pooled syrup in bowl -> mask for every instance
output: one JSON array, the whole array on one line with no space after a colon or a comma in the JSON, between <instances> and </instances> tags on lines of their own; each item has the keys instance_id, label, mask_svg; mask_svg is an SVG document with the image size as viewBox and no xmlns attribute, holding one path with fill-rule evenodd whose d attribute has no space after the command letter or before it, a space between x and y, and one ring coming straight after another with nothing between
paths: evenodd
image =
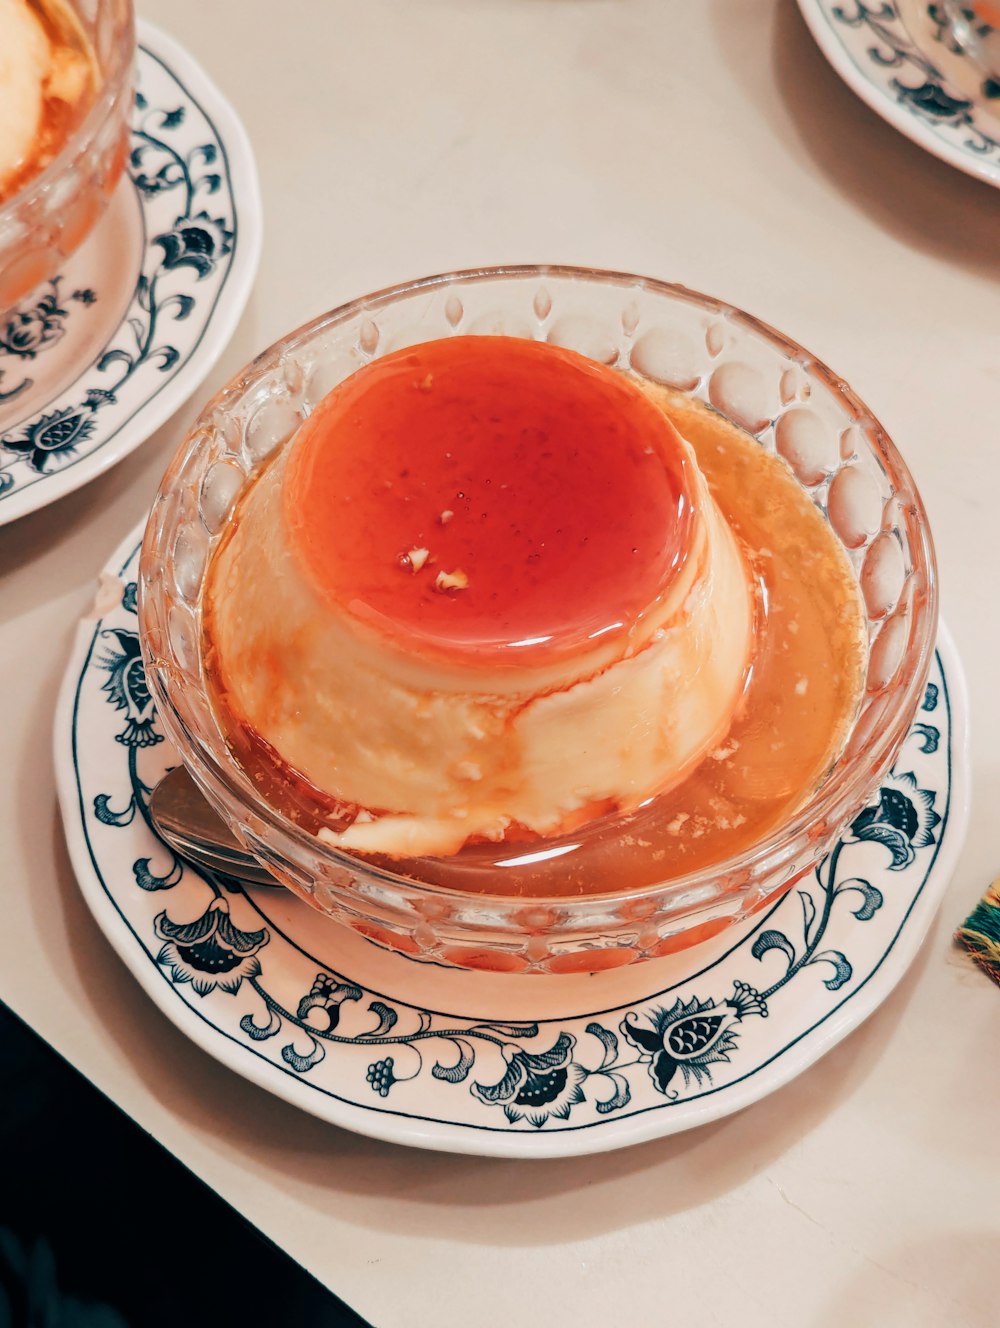
<instances>
[{"instance_id":1,"label":"pooled syrup in bowl","mask_svg":"<svg viewBox=\"0 0 1000 1328\"><path fill-rule=\"evenodd\" d=\"M621 412L602 418L597 401L574 413L572 394L587 384L527 384L530 417L546 421L541 433L497 441L495 418L467 418L459 466L450 439L462 375L448 388L443 360L428 386L444 411L436 426L430 414L420 449L407 429L406 402L421 385L402 378L381 419L352 409L349 379L337 408L355 431L334 470L296 468L293 450L283 489L287 527L316 590L365 623L433 657L491 669L515 641L520 663L555 657L606 631L613 633L670 585L683 563L691 496L678 455L642 445L643 429L662 432L665 414L690 444L716 504L741 545L757 593L754 650L742 700L725 736L680 783L629 813L600 816L559 837L511 832L501 843L473 842L448 857L366 859L412 879L483 895L578 896L637 889L717 864L763 840L809 796L840 753L858 705L865 659L864 623L854 574L837 540L785 464L718 414L685 395L622 379ZM209 648L207 662L215 708L232 750L265 799L311 832L349 825L360 809L312 787L250 728L234 719ZM544 559L545 530L557 528L574 557L549 562L546 575L529 575ZM523 475L556 436L561 470ZM489 338L483 338L468 374L489 373ZM595 448L572 451L590 432ZM374 522L369 497L388 517ZM413 467L414 453L428 457L426 468Z\"/></svg>"},{"instance_id":2,"label":"pooled syrup in bowl","mask_svg":"<svg viewBox=\"0 0 1000 1328\"><path fill-rule=\"evenodd\" d=\"M780 458L765 452L754 438L686 393L645 385L692 447L717 505L740 540L757 585L757 611L753 662L743 703L725 739L680 785L626 816L610 817L581 828L578 834L507 847L501 854L494 845L470 846L457 856L410 863L384 861L383 866L421 880L477 893L571 896L630 890L702 870L752 848L788 820L817 787L843 749L861 698L867 651L866 633L857 583L845 553L823 517Z\"/></svg>"}]
</instances>

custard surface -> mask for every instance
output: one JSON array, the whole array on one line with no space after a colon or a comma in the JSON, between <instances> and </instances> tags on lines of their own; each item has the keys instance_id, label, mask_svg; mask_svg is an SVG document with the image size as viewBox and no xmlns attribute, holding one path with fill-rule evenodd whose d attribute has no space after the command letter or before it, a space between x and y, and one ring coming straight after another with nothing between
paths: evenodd
<instances>
[{"instance_id":1,"label":"custard surface","mask_svg":"<svg viewBox=\"0 0 1000 1328\"><path fill-rule=\"evenodd\" d=\"M467 844L564 833L603 815L632 809L684 778L726 733L741 702L751 654L754 594L746 560L706 487L687 442L636 381L556 347L511 338L456 338L417 347L369 365L329 396L245 497L209 574L206 630L228 732L252 733L339 810L323 837L349 850L400 856L454 853Z\"/></svg>"}]
</instances>

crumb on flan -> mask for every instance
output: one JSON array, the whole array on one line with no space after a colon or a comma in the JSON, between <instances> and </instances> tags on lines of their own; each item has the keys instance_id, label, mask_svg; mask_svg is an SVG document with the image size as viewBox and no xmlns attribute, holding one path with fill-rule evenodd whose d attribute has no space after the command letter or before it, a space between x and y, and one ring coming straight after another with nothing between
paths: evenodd
<instances>
[{"instance_id":1,"label":"crumb on flan","mask_svg":"<svg viewBox=\"0 0 1000 1328\"><path fill-rule=\"evenodd\" d=\"M501 337L456 337L399 350L365 366L332 391L248 491L210 569L204 620L212 666L228 711L313 787L354 809L348 824L321 835L343 849L394 856L450 855L469 842L561 833L599 815L633 809L682 781L724 739L744 694L753 637L755 590L742 550L708 491L691 449L656 400L625 374L545 343Z\"/></svg>"}]
</instances>

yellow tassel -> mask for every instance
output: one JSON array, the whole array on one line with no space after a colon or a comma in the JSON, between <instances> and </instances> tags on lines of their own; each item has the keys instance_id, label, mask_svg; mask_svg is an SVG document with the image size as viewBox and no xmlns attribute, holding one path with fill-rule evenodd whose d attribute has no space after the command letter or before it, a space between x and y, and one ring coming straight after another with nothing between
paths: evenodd
<instances>
[{"instance_id":1,"label":"yellow tassel","mask_svg":"<svg viewBox=\"0 0 1000 1328\"><path fill-rule=\"evenodd\" d=\"M987 890L982 900L955 934L955 938L994 981L1000 984L1000 877Z\"/></svg>"}]
</instances>

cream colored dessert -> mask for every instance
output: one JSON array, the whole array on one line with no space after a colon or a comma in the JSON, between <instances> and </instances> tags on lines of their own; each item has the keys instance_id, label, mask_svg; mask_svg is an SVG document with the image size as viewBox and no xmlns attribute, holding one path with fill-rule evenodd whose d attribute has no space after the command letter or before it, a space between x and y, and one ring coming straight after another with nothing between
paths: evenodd
<instances>
[{"instance_id":1,"label":"cream colored dessert","mask_svg":"<svg viewBox=\"0 0 1000 1328\"><path fill-rule=\"evenodd\" d=\"M93 88L94 69L91 59L81 48L84 43L76 18L62 5L46 24L37 8L26 0L0 0L0 203L47 164L62 145L64 132L72 128L74 116Z\"/></svg>"},{"instance_id":2,"label":"cream colored dessert","mask_svg":"<svg viewBox=\"0 0 1000 1328\"><path fill-rule=\"evenodd\" d=\"M718 511L687 445L655 402L634 381L564 350L505 338L456 338L398 353L365 368L332 393L247 494L209 572L205 617L209 662L231 724L243 725L315 788L359 810L351 825L322 835L345 849L399 856L452 854L470 840L560 833L606 811L631 809L678 783L724 738L741 703L751 654L755 606L750 575L735 537Z\"/></svg>"},{"instance_id":3,"label":"cream colored dessert","mask_svg":"<svg viewBox=\"0 0 1000 1328\"><path fill-rule=\"evenodd\" d=\"M24 0L0 0L0 197L3 193L6 180L20 169L29 156L41 127L44 83L48 73L50 53L48 38L37 17Z\"/></svg>"}]
</instances>

